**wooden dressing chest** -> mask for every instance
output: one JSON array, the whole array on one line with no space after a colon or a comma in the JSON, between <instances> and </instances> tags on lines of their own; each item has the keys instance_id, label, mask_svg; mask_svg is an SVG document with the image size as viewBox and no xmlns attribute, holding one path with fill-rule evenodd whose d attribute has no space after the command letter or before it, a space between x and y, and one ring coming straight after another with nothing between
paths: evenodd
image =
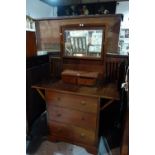
<instances>
[{"instance_id":1,"label":"wooden dressing chest","mask_svg":"<svg viewBox=\"0 0 155 155\"><path fill-rule=\"evenodd\" d=\"M99 130L99 120L100 110L105 108L100 106L100 99L104 98L108 101L107 106L115 100L119 100L119 94L117 90L117 85L109 84L104 85L105 69L105 54L109 51L117 51L119 32L121 17L120 15L104 15L102 16L93 16L64 18L37 20L36 23L38 48L48 49L52 50L55 46L56 50L60 50L60 57L62 61L62 78L55 82L49 82L43 83L33 86L39 93L46 102L47 110L48 114L47 119L50 132L49 137L51 141L63 141L78 145L86 148L88 152L92 153L93 155L97 155L98 149L99 138L98 134ZM79 73L75 76L69 74L74 72ZM67 75L65 70L69 71ZM109 43L113 43L112 47Z\"/></svg>"}]
</instances>

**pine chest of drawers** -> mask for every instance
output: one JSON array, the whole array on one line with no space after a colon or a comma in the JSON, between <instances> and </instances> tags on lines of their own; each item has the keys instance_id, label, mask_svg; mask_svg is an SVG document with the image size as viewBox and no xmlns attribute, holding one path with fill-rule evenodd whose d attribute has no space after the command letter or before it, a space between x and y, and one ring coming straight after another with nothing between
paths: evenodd
<instances>
[{"instance_id":1,"label":"pine chest of drawers","mask_svg":"<svg viewBox=\"0 0 155 155\"><path fill-rule=\"evenodd\" d=\"M48 118L48 124L50 132L50 140L55 141L64 141L81 146L86 147L87 151L93 154L96 154L97 150L98 140L98 135L99 113L99 97L73 93L71 92L64 92L56 90L46 90L45 93L47 106Z\"/></svg>"}]
</instances>

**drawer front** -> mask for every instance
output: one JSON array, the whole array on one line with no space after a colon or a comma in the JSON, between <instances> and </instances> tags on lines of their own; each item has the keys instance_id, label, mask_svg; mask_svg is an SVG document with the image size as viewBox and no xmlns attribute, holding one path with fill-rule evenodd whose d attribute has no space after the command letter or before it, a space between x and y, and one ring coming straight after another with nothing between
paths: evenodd
<instances>
[{"instance_id":1,"label":"drawer front","mask_svg":"<svg viewBox=\"0 0 155 155\"><path fill-rule=\"evenodd\" d=\"M76 84L77 84L77 77L76 76L62 75L62 78L63 82L67 83Z\"/></svg>"},{"instance_id":2,"label":"drawer front","mask_svg":"<svg viewBox=\"0 0 155 155\"><path fill-rule=\"evenodd\" d=\"M88 130L75 126L64 124L53 121L53 122L50 123L49 127L51 135L55 135L56 136L65 138L72 141L73 143L76 142L77 142L89 145L95 145L96 141L95 136L95 132L90 130Z\"/></svg>"},{"instance_id":3,"label":"drawer front","mask_svg":"<svg viewBox=\"0 0 155 155\"><path fill-rule=\"evenodd\" d=\"M97 112L97 108L99 100L97 97L93 97L89 96L91 97L86 96L78 95L63 93L52 91L46 91L46 100L47 104L50 104L58 106L65 107L78 110L85 112L93 113L96 114Z\"/></svg>"},{"instance_id":4,"label":"drawer front","mask_svg":"<svg viewBox=\"0 0 155 155\"><path fill-rule=\"evenodd\" d=\"M72 125L78 126L84 128L94 130L96 130L97 122L97 115L89 113L86 113L76 110L69 109L56 106L48 105L48 119L51 120L64 123L68 123Z\"/></svg>"},{"instance_id":5,"label":"drawer front","mask_svg":"<svg viewBox=\"0 0 155 155\"><path fill-rule=\"evenodd\" d=\"M92 86L96 84L96 79L91 78L87 78L79 77L78 79L78 83L79 85L83 85Z\"/></svg>"}]
</instances>

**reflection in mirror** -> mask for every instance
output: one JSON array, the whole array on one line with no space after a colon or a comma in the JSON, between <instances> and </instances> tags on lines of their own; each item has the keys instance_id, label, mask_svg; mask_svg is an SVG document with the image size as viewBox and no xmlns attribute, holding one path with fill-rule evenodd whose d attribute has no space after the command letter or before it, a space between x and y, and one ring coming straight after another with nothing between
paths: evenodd
<instances>
[{"instance_id":1,"label":"reflection in mirror","mask_svg":"<svg viewBox=\"0 0 155 155\"><path fill-rule=\"evenodd\" d=\"M69 56L86 57L95 57L100 58L101 56L102 47L103 37L103 33L104 33L102 28L98 29L80 29L72 30L74 29L69 30L69 29L64 31L64 51L64 56Z\"/></svg>"}]
</instances>

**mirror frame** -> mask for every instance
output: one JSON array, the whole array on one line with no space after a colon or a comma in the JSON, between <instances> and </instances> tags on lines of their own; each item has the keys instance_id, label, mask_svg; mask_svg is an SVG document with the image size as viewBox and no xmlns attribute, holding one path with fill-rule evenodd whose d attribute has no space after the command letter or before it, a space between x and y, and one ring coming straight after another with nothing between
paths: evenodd
<instances>
[{"instance_id":1,"label":"mirror frame","mask_svg":"<svg viewBox=\"0 0 155 155\"><path fill-rule=\"evenodd\" d=\"M104 59L104 55L106 50L105 51L106 47L106 37L107 39L106 35L107 27L105 24L74 24L70 25L65 25L60 27L61 43L61 57L66 58L82 59L102 60ZM101 52L101 56L99 57L80 56L82 57L78 56L67 56L65 55L64 44L65 46L64 41L65 40L64 36L65 38L64 34L65 30L86 30L89 29L87 30L95 29L93 30L98 29L102 29L103 31L102 39Z\"/></svg>"}]
</instances>

